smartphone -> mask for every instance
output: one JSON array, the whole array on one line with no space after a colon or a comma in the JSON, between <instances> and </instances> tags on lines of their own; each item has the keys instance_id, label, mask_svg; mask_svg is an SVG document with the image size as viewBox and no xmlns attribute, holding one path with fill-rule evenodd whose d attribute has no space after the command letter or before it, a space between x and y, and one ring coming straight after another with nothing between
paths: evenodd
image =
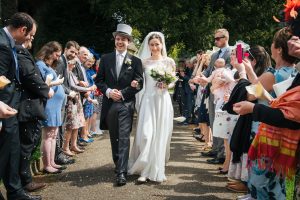
<instances>
[{"instance_id":1,"label":"smartphone","mask_svg":"<svg viewBox=\"0 0 300 200\"><path fill-rule=\"evenodd\" d=\"M238 63L242 63L242 62L244 55L243 49L241 44L237 44L236 51L236 55Z\"/></svg>"}]
</instances>

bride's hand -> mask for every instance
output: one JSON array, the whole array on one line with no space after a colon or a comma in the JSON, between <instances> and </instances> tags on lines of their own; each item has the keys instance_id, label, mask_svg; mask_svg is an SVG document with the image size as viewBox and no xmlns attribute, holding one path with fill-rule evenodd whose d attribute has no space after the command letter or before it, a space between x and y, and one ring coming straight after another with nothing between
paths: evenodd
<instances>
[{"instance_id":1,"label":"bride's hand","mask_svg":"<svg viewBox=\"0 0 300 200\"><path fill-rule=\"evenodd\" d=\"M166 83L162 82L158 82L157 84L158 88L162 89L166 89L168 86L167 87Z\"/></svg>"},{"instance_id":2,"label":"bride's hand","mask_svg":"<svg viewBox=\"0 0 300 200\"><path fill-rule=\"evenodd\" d=\"M131 87L136 88L138 87L138 81L134 80L131 82Z\"/></svg>"}]
</instances>

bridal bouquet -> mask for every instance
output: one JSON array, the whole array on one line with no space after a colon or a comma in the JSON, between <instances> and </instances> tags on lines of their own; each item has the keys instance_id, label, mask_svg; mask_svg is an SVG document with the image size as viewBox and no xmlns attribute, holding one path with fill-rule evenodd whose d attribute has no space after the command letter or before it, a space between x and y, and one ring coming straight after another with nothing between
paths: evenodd
<instances>
[{"instance_id":1,"label":"bridal bouquet","mask_svg":"<svg viewBox=\"0 0 300 200\"><path fill-rule=\"evenodd\" d=\"M172 68L168 69L165 69L165 68L161 66L154 67L156 68L151 69L151 73L150 76L156 81L160 83L166 83L164 84L169 85L171 83L176 81L177 80L176 73L172 71Z\"/></svg>"}]
</instances>

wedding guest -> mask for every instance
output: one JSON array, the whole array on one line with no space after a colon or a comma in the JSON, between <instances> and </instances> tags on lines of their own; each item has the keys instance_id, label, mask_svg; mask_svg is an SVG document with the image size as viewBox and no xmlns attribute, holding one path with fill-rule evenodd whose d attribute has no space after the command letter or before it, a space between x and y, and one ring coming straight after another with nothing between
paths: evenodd
<instances>
[{"instance_id":1,"label":"wedding guest","mask_svg":"<svg viewBox=\"0 0 300 200\"><path fill-rule=\"evenodd\" d=\"M20 138L21 148L20 171L20 176L22 185L27 191L32 192L46 187L46 183L33 182L30 168L31 158L34 151L40 143L42 129L40 120L45 120L46 118L44 108L46 104L47 98L51 98L54 94L54 91L46 84L42 78L39 68L35 65L35 61L34 59L27 49L31 49L34 35L22 45L17 46L18 63L20 68L20 80L22 84L22 88L20 105L18 117L19 123Z\"/></svg>"},{"instance_id":2,"label":"wedding guest","mask_svg":"<svg viewBox=\"0 0 300 200\"><path fill-rule=\"evenodd\" d=\"M191 89L189 82L192 76L193 68L194 67L192 63L191 65L189 58L185 63L185 67L184 71L180 71L179 76L182 81L183 99L183 116L185 117L185 121L180 124L186 126L190 124L188 123L193 123L192 121L193 119L192 118L194 103L194 93L193 89L195 90L195 88Z\"/></svg>"},{"instance_id":3,"label":"wedding guest","mask_svg":"<svg viewBox=\"0 0 300 200\"><path fill-rule=\"evenodd\" d=\"M247 155L251 141L253 140L258 129L259 122L253 121L252 117L247 118L246 115L240 116L240 118L236 126L238 127L242 127L242 129L236 129L231 138L231 143L232 159L229 168L228 176L231 180L233 179L237 181L228 182L227 189L237 192L247 192L248 190L247 186L248 178L248 171L247 167L248 155ZM269 55L266 50L262 47L257 45L252 47L248 50L249 56L245 58L248 60L256 74L259 78L263 73L266 73L268 69L271 65L271 59ZM247 127L244 123L240 125L241 119L243 118L248 119L250 125L248 129L245 127ZM233 96L236 102L247 99L247 94L244 99ZM267 104L267 101L258 99L257 102ZM246 95L247 93L245 87L244 89Z\"/></svg>"},{"instance_id":4,"label":"wedding guest","mask_svg":"<svg viewBox=\"0 0 300 200\"><path fill-rule=\"evenodd\" d=\"M101 109L102 105L103 95L99 89L97 88L94 95L96 100L97 100L97 104L94 104L94 112L91 119L91 127L90 129L91 135L96 135L94 136L100 135L104 134L103 133L101 129L97 127L97 123L98 115L101 119ZM99 69L99 62L100 60L98 59L93 66L93 67L88 70L87 71L88 76L89 76L94 80ZM98 131L96 130L99 129ZM97 57L96 58L97 60Z\"/></svg>"},{"instance_id":5,"label":"wedding guest","mask_svg":"<svg viewBox=\"0 0 300 200\"><path fill-rule=\"evenodd\" d=\"M63 78L64 76L64 82L62 85L64 89L66 95L70 96L74 96L75 91L74 93L71 88L67 70L67 62L76 58L77 57L80 46L79 45L76 41L68 41L65 46L64 52L61 56L55 70L58 75L62 75ZM65 130L64 129L64 125L63 125L59 127L59 135L57 138L56 151L55 162L62 165L67 164L72 164L76 161L75 160L68 157L64 152L62 148L63 146L64 134ZM64 106L62 109L62 118L64 119L66 114L65 112L66 108Z\"/></svg>"},{"instance_id":6,"label":"wedding guest","mask_svg":"<svg viewBox=\"0 0 300 200\"><path fill-rule=\"evenodd\" d=\"M178 79L178 81L176 83L174 88L173 101L175 101L177 102L179 106L179 110L180 116L183 116L183 100L184 96L183 85L181 77L184 77L184 75L185 61L183 60L179 60L178 65L176 68L176 72Z\"/></svg>"},{"instance_id":7,"label":"wedding guest","mask_svg":"<svg viewBox=\"0 0 300 200\"><path fill-rule=\"evenodd\" d=\"M222 111L222 106L227 102L232 90L236 84L234 77L234 72L236 71L226 68L225 67L225 60L222 58L218 58L215 62L215 69L209 77L200 77L201 81L204 81L211 84L210 91L214 94L215 112L215 119L213 125L213 137L224 138L225 156L225 160L222 167L219 172L221 174L227 174L228 172L231 157L231 153L229 145L230 138L232 134L233 129L236 123L238 116L229 114L227 111ZM231 52L231 64L235 58L236 60L235 49Z\"/></svg>"},{"instance_id":8,"label":"wedding guest","mask_svg":"<svg viewBox=\"0 0 300 200\"><path fill-rule=\"evenodd\" d=\"M93 91L85 94L85 99L83 107L84 111L84 115L86 123L84 129L83 127L82 135L82 139L88 143L94 141L91 139L88 138L93 136L90 134L91 120L91 118L94 112L95 106L96 105L93 105L98 103L96 99L95 98L95 92ZM93 74L94 78L96 75L94 71L90 69L93 65L95 62L95 60L93 54L89 53L88 59L86 61L83 65L86 71L87 78L89 85L89 87L95 87L94 81L92 75Z\"/></svg>"},{"instance_id":9,"label":"wedding guest","mask_svg":"<svg viewBox=\"0 0 300 200\"><path fill-rule=\"evenodd\" d=\"M208 109L206 108L207 100L208 96L207 95L206 88L200 85L198 87L196 101L195 99L196 112L198 116L198 120L201 136L199 136L200 141L203 137L205 144L201 149L202 151L210 150L212 146L212 134L209 126L210 126L209 122ZM199 84L197 80L200 78L200 74L201 76L203 70L207 69L208 66L210 61L210 56L212 56L208 53L202 54L201 61L201 62L197 70L196 75L191 81L192 83Z\"/></svg>"},{"instance_id":10,"label":"wedding guest","mask_svg":"<svg viewBox=\"0 0 300 200\"><path fill-rule=\"evenodd\" d=\"M14 14L13 14L8 22L8 25L0 30L0 53L1 57L0 62L0 76L4 76L11 82L0 91L0 99L3 103L2 106L6 109L5 113L8 114L11 109L9 107L17 110L20 98L20 87L19 68L15 46L17 44L22 44L33 36L36 30L36 22L31 16L25 13L19 12ZM18 120L16 115L12 115L11 117L2 119L2 126L0 134L0 179L2 179L7 192L7 200L16 199L41 199L41 196L31 196L26 193L22 187L19 175L20 147Z\"/></svg>"},{"instance_id":11,"label":"wedding guest","mask_svg":"<svg viewBox=\"0 0 300 200\"><path fill-rule=\"evenodd\" d=\"M61 110L63 106L65 99L65 94L62 86L61 85L65 79L60 79L57 75L54 70L61 55L62 49L61 45L55 41L51 41L44 45L38 52L36 56L37 61L36 63L39 68L43 78L51 87L54 91L54 96L50 99L48 99L46 104L45 111L47 119L42 122L43 126L42 131L42 145L41 143L42 158L44 169L44 173L54 174L61 173L63 168L61 165L57 165L54 160L56 147L56 139L58 131L58 127L62 125Z\"/></svg>"},{"instance_id":12,"label":"wedding guest","mask_svg":"<svg viewBox=\"0 0 300 200\"><path fill-rule=\"evenodd\" d=\"M83 87L79 86L79 82L77 78L74 74L73 71L75 67L76 63L76 59L72 60L68 61L68 76L70 84L70 88L74 91L75 91L74 96L70 96L69 94L66 107L66 121L65 123L66 129L64 137L64 141L63 148L65 154L69 156L74 156L74 153L70 152L73 151L76 153L81 153L85 151L77 147L78 128L84 127L85 123L84 114L79 92L89 92L94 90L94 87ZM89 138L83 138L83 140L87 139ZM70 143L71 141L71 147L69 147Z\"/></svg>"},{"instance_id":13,"label":"wedding guest","mask_svg":"<svg viewBox=\"0 0 300 200\"><path fill-rule=\"evenodd\" d=\"M215 46L219 48L220 48L220 50L212 54L211 59L211 61L208 68L202 73L206 77L210 76L212 72L214 69L214 65L215 61L219 58L223 58L224 59L226 64L226 68L231 68L230 61L230 57L231 51L228 44L229 38L229 32L225 29L218 29L217 31L216 29L214 36L215 42ZM224 161L224 143L222 139L220 138L214 137L213 140L213 147L211 151L207 152L202 152L200 153L204 156L211 157L215 157L212 159L207 160L208 163L213 164L222 164ZM214 95L211 93L209 93L209 99L208 103L209 117L210 125L212 125L214 121L215 108L214 101ZM211 84L207 84L207 88L206 92L210 90ZM205 86L205 81L204 84Z\"/></svg>"}]
</instances>

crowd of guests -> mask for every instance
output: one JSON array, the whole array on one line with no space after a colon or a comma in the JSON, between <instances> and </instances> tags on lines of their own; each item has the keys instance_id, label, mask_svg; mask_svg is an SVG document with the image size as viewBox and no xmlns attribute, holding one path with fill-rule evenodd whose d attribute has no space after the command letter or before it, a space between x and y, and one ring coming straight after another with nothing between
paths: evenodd
<instances>
[{"instance_id":1,"label":"crowd of guests","mask_svg":"<svg viewBox=\"0 0 300 200\"><path fill-rule=\"evenodd\" d=\"M94 83L99 63L99 55L92 50L80 45L75 41L68 41L63 48L59 42L53 41L46 43L33 57L29 51L37 29L37 25L34 19L26 13L16 13L10 19L7 26L0 30L0 51L1 57L0 66L2 78L7 81L0 91L2 126L0 136L0 176L7 191L7 199L11 200L22 199L41 199L40 195L30 195L26 192L32 192L46 187L45 183L38 183L33 181L30 169L31 158L34 151L40 151L43 164L42 173L47 174L56 174L67 168L66 166L75 162L72 157L76 154L83 153L86 146L94 141L93 137L103 134L97 127L96 121L100 114L102 98L102 94L97 88ZM4 199L1 194L0 199Z\"/></svg>"},{"instance_id":2,"label":"crowd of guests","mask_svg":"<svg viewBox=\"0 0 300 200\"><path fill-rule=\"evenodd\" d=\"M299 70L296 66L299 55L299 38L293 35L289 28L282 28L275 33L271 46L271 55L260 45L250 46L241 41L236 42L235 46L230 47L228 43L229 39L229 32L225 29L217 29L214 36L216 49L212 51L198 51L196 56L180 63L178 67L179 79L176 86L174 98L179 104L179 109L185 121L178 124L183 125L198 123L194 131L195 138L205 143L201 148L201 156L213 157L206 162L212 164L223 164L217 169L219 174L226 175L228 179L227 189L236 192L246 193L246 195L239 196L238 199L286 199L285 180L295 178L297 162L297 152L299 141L300 120L296 113L300 110L299 101ZM277 92L276 88L284 88L282 92ZM275 63L272 67L271 57Z\"/></svg>"}]
</instances>

